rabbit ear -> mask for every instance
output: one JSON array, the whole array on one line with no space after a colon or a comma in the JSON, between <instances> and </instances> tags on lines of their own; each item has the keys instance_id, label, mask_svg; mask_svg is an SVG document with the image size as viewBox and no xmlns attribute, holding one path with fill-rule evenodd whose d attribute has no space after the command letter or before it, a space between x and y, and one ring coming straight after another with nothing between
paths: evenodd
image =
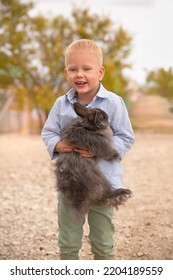
<instances>
[{"instance_id":1,"label":"rabbit ear","mask_svg":"<svg viewBox=\"0 0 173 280\"><path fill-rule=\"evenodd\" d=\"M96 123L97 117L97 111L89 111L87 117L88 121L91 122Z\"/></svg>"},{"instance_id":2,"label":"rabbit ear","mask_svg":"<svg viewBox=\"0 0 173 280\"><path fill-rule=\"evenodd\" d=\"M74 109L77 115L81 117L82 118L87 118L88 121L94 123L97 121L97 113L99 113L95 110L91 110L85 107L85 106L78 102L74 102Z\"/></svg>"},{"instance_id":3,"label":"rabbit ear","mask_svg":"<svg viewBox=\"0 0 173 280\"><path fill-rule=\"evenodd\" d=\"M86 117L87 117L88 113L89 110L83 105L82 104L78 102L74 102L73 106L74 104L74 109L77 115L83 118Z\"/></svg>"}]
</instances>

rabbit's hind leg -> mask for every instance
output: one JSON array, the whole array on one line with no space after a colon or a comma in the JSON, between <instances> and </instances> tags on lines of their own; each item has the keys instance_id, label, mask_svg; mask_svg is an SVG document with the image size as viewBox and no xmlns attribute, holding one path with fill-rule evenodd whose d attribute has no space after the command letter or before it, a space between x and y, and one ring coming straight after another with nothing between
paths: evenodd
<instances>
[{"instance_id":1,"label":"rabbit's hind leg","mask_svg":"<svg viewBox=\"0 0 173 280\"><path fill-rule=\"evenodd\" d=\"M130 189L118 188L120 189L116 189L111 192L112 193L108 195L104 203L107 205L110 205L116 208L117 210L119 206L124 204L132 195L132 191Z\"/></svg>"}]
</instances>

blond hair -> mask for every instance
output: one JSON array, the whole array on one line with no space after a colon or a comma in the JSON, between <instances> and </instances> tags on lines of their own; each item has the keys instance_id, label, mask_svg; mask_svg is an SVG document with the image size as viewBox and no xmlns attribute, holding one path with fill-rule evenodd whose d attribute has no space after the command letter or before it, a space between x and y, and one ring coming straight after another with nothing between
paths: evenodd
<instances>
[{"instance_id":1,"label":"blond hair","mask_svg":"<svg viewBox=\"0 0 173 280\"><path fill-rule=\"evenodd\" d=\"M65 52L65 66L67 62L67 57L69 54L73 54L77 52L89 52L93 54L97 57L100 64L101 66L103 62L103 57L101 48L95 43L95 41L87 39L80 39L70 44L67 48Z\"/></svg>"}]
</instances>

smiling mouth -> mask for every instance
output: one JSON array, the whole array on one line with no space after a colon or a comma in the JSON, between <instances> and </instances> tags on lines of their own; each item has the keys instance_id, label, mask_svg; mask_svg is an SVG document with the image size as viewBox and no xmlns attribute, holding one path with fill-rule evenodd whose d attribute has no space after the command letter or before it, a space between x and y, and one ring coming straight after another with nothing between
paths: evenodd
<instances>
[{"instance_id":1,"label":"smiling mouth","mask_svg":"<svg viewBox=\"0 0 173 280\"><path fill-rule=\"evenodd\" d=\"M78 85L82 85L86 84L86 82L82 82L80 81L75 83Z\"/></svg>"}]
</instances>

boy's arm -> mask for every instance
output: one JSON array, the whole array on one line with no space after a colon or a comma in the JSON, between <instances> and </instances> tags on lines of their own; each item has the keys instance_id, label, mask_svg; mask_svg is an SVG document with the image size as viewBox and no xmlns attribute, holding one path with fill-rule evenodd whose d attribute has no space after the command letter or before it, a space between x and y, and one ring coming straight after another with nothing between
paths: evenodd
<instances>
[{"instance_id":1,"label":"boy's arm","mask_svg":"<svg viewBox=\"0 0 173 280\"><path fill-rule=\"evenodd\" d=\"M55 149L55 148L57 144L61 139L60 134L61 129L60 126L60 116L58 110L58 99L54 104L50 112L49 113L48 117L42 130L41 135L44 142L50 155L51 159L54 159L58 154L58 153Z\"/></svg>"},{"instance_id":2,"label":"boy's arm","mask_svg":"<svg viewBox=\"0 0 173 280\"><path fill-rule=\"evenodd\" d=\"M58 101L59 103L58 99L53 106L46 121L41 133L41 135L49 153L51 158L52 159L56 158L60 152L66 153L74 151L79 153L82 156L88 158L93 157L95 156L84 148L83 149L79 149L71 144L65 141L66 140L61 140L60 134L61 130L60 121L60 116L58 110L59 106Z\"/></svg>"},{"instance_id":3,"label":"boy's arm","mask_svg":"<svg viewBox=\"0 0 173 280\"><path fill-rule=\"evenodd\" d=\"M134 143L135 139L134 134L131 123L129 117L127 109L124 102L122 98L120 98L120 102L116 108L113 119L111 123L111 126L113 130L113 136L116 149L120 155L121 158L123 158L126 152L131 149L131 148Z\"/></svg>"}]
</instances>

